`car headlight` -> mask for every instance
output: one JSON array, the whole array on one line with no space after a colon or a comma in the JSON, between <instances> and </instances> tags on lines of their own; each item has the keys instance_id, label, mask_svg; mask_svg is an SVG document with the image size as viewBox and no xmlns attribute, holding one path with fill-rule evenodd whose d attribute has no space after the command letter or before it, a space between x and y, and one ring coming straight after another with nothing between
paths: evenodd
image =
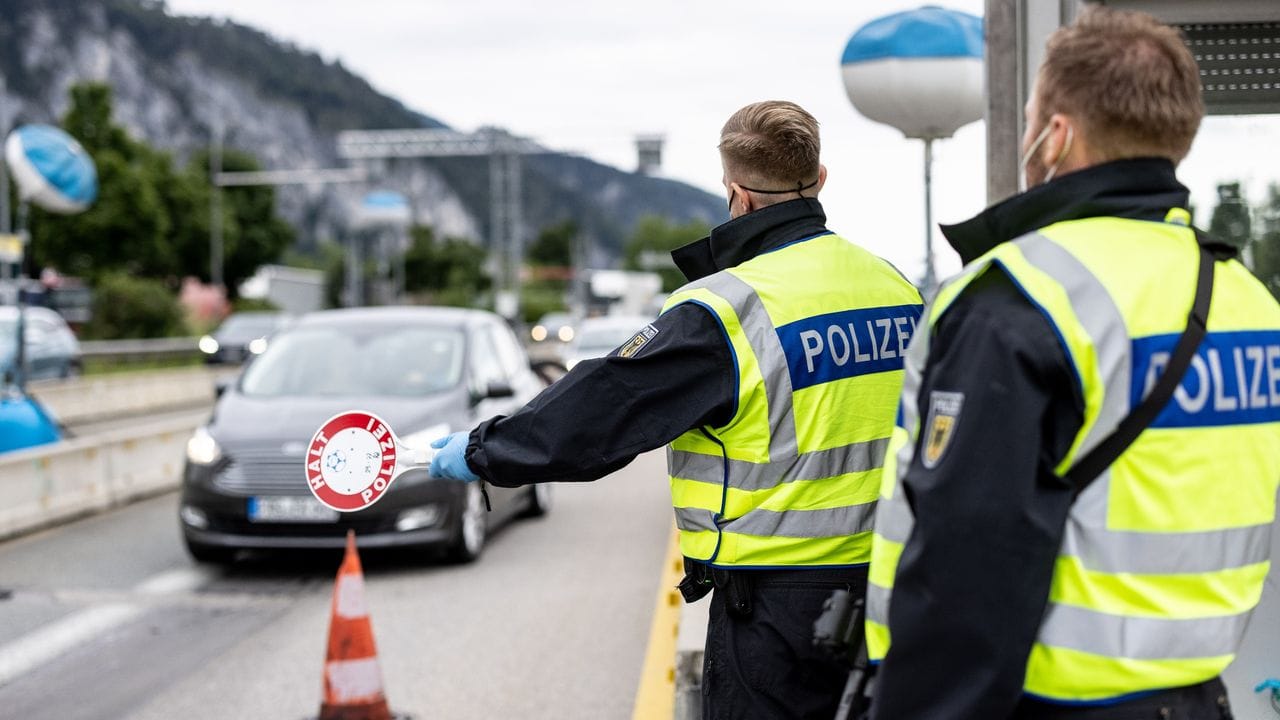
<instances>
[{"instance_id":1,"label":"car headlight","mask_svg":"<svg viewBox=\"0 0 1280 720\"><path fill-rule=\"evenodd\" d=\"M267 349L267 339L264 337L260 337L252 340L248 345L249 352L255 355L261 354Z\"/></svg>"},{"instance_id":2,"label":"car headlight","mask_svg":"<svg viewBox=\"0 0 1280 720\"><path fill-rule=\"evenodd\" d=\"M221 458L221 450L219 445L205 427L199 427L188 441L186 451L188 461L197 465L211 465Z\"/></svg>"},{"instance_id":3,"label":"car headlight","mask_svg":"<svg viewBox=\"0 0 1280 720\"><path fill-rule=\"evenodd\" d=\"M541 325L535 325L531 330L531 337L536 342L541 342L545 340L548 333L547 328Z\"/></svg>"},{"instance_id":4,"label":"car headlight","mask_svg":"<svg viewBox=\"0 0 1280 720\"><path fill-rule=\"evenodd\" d=\"M574 337L575 333L572 327L564 326L559 329L557 335L562 342L570 342Z\"/></svg>"},{"instance_id":5,"label":"car headlight","mask_svg":"<svg viewBox=\"0 0 1280 720\"><path fill-rule=\"evenodd\" d=\"M199 349L206 354L215 354L219 348L219 344L216 339L209 335L205 335L200 338L198 345Z\"/></svg>"}]
</instances>

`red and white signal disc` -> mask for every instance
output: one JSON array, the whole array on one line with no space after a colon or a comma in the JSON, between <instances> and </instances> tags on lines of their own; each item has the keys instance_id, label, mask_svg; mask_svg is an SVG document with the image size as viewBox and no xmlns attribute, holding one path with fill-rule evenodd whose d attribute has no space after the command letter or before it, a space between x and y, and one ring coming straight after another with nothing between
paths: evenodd
<instances>
[{"instance_id":1,"label":"red and white signal disc","mask_svg":"<svg viewBox=\"0 0 1280 720\"><path fill-rule=\"evenodd\" d=\"M395 476L397 444L389 425L372 413L361 411L348 411L334 416L324 423L311 440L306 458L306 477L311 491L320 502L333 509L344 512L356 511L369 507L385 493Z\"/></svg>"}]
</instances>

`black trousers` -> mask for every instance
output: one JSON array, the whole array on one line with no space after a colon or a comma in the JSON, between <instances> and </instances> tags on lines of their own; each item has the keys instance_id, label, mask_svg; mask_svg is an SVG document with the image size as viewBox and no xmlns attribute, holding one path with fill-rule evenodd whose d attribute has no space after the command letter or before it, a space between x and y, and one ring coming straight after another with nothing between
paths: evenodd
<instances>
[{"instance_id":1,"label":"black trousers","mask_svg":"<svg viewBox=\"0 0 1280 720\"><path fill-rule=\"evenodd\" d=\"M867 571L866 566L857 568L735 571L746 575L750 610L745 615L730 599L730 588L718 580L711 600L703 679L703 720L830 720L834 716L850 667L825 655L813 646L813 624L822 611L824 602L835 589L847 589L859 598L865 594Z\"/></svg>"},{"instance_id":2,"label":"black trousers","mask_svg":"<svg viewBox=\"0 0 1280 720\"><path fill-rule=\"evenodd\" d=\"M1088 707L1059 705L1024 699L1019 705L1011 720L1233 720L1225 687L1218 677L1209 681L1191 686L1166 690L1147 696L1113 705Z\"/></svg>"}]
</instances>

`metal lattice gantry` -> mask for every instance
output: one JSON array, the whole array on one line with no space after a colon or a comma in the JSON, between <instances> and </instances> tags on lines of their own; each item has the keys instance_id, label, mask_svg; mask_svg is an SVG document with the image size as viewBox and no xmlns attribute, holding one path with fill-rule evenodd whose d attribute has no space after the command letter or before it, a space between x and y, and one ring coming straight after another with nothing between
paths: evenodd
<instances>
[{"instance_id":1,"label":"metal lattice gantry","mask_svg":"<svg viewBox=\"0 0 1280 720\"><path fill-rule=\"evenodd\" d=\"M497 303L499 312L509 318L517 316L519 305L520 267L523 257L523 220L522 157L526 155L552 152L532 140L512 135L500 129L486 127L472 134L446 129L407 129L340 132L336 138L339 157L352 161L397 158L488 157L490 176L490 250L505 255L500 286L509 300Z\"/></svg>"}]
</instances>

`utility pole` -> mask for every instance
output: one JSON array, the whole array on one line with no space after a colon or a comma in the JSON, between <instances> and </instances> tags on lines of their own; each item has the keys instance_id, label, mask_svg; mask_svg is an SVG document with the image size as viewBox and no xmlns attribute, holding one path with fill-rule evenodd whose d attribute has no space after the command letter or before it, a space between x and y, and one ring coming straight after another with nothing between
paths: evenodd
<instances>
[{"instance_id":1,"label":"utility pole","mask_svg":"<svg viewBox=\"0 0 1280 720\"><path fill-rule=\"evenodd\" d=\"M8 236L12 231L12 211L10 203L10 184L7 164L7 160L3 157L4 151L3 143L7 140L11 128L7 105L4 99L6 95L6 85L0 77L0 236ZM0 258L0 281L7 279L10 274L11 263L6 259ZM15 279L18 273L13 272Z\"/></svg>"},{"instance_id":2,"label":"utility pole","mask_svg":"<svg viewBox=\"0 0 1280 720\"><path fill-rule=\"evenodd\" d=\"M10 187L7 162L2 156L4 148L0 147L0 234L8 234L12 231L11 218L10 195ZM6 85L0 77L0 144L7 140L10 129L10 123L7 106L4 100Z\"/></svg>"},{"instance_id":3,"label":"utility pole","mask_svg":"<svg viewBox=\"0 0 1280 720\"><path fill-rule=\"evenodd\" d=\"M504 177L505 165L503 156L495 150L489 154L490 197L489 201L490 219L489 223L490 251L494 258L502 258L502 240L507 222L507 204L501 200L504 196L506 183ZM494 309L500 314L505 314L508 310L504 305L507 290L510 286L509 281L509 266L507 262L500 262L499 267L494 300Z\"/></svg>"},{"instance_id":4,"label":"utility pole","mask_svg":"<svg viewBox=\"0 0 1280 720\"><path fill-rule=\"evenodd\" d=\"M937 288L937 282L933 246L932 193L933 138L924 138L924 181L925 203L925 266L921 289L925 297L932 297Z\"/></svg>"},{"instance_id":5,"label":"utility pole","mask_svg":"<svg viewBox=\"0 0 1280 720\"><path fill-rule=\"evenodd\" d=\"M224 282L222 192L218 177L222 171L222 159L224 127L220 118L215 118L213 125L209 159L210 179L210 283L216 287L223 287Z\"/></svg>"},{"instance_id":6,"label":"utility pole","mask_svg":"<svg viewBox=\"0 0 1280 720\"><path fill-rule=\"evenodd\" d=\"M523 262L523 240L522 163L520 154L513 151L505 154L507 170L507 188L504 198L508 208L507 213L509 225L508 234L509 242L507 263L509 280L507 287L514 301L509 319L518 321L520 314L520 293L522 282L520 275Z\"/></svg>"}]
</instances>

